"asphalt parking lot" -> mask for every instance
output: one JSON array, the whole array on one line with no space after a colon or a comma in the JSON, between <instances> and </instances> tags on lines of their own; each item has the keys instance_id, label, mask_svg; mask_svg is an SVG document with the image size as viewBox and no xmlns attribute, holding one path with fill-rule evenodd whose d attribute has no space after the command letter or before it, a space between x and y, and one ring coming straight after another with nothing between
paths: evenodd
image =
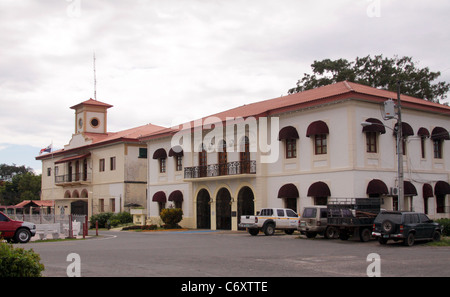
<instances>
[{"instance_id":1,"label":"asphalt parking lot","mask_svg":"<svg viewBox=\"0 0 450 297\"><path fill-rule=\"evenodd\" d=\"M450 276L450 247L432 247L419 243L411 247L405 247L398 243L392 243L381 246L375 240L364 243L356 241L327 240L319 237L315 239L307 239L296 233L292 235L278 234L271 236L258 235L254 237L245 232L231 231L207 231L196 230L184 232L147 232L107 231L101 232L99 237L94 236L84 240L79 240L52 242L32 242L19 246L27 249L31 248L41 256L41 261L45 266L44 276L65 277L76 272L81 277L348 277L365 277L376 272L380 276L404 276L408 277L427 276Z\"/></svg>"}]
</instances>

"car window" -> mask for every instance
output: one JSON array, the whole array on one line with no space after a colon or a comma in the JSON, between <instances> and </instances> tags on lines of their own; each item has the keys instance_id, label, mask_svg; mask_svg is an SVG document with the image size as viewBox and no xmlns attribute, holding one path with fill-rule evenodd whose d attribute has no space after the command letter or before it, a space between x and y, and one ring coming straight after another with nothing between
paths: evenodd
<instances>
[{"instance_id":1,"label":"car window","mask_svg":"<svg viewBox=\"0 0 450 297\"><path fill-rule=\"evenodd\" d=\"M297 213L290 209L287 209L286 212L287 216L290 217L298 217Z\"/></svg>"},{"instance_id":2,"label":"car window","mask_svg":"<svg viewBox=\"0 0 450 297\"><path fill-rule=\"evenodd\" d=\"M277 216L280 217L284 217L285 215L284 214L284 210L280 209L277 209Z\"/></svg>"},{"instance_id":3,"label":"car window","mask_svg":"<svg viewBox=\"0 0 450 297\"><path fill-rule=\"evenodd\" d=\"M305 208L303 212L303 217L306 218L315 218L316 216L316 208Z\"/></svg>"},{"instance_id":4,"label":"car window","mask_svg":"<svg viewBox=\"0 0 450 297\"><path fill-rule=\"evenodd\" d=\"M323 218L327 218L327 209L325 208L321 208L320 211L320 217Z\"/></svg>"},{"instance_id":5,"label":"car window","mask_svg":"<svg viewBox=\"0 0 450 297\"><path fill-rule=\"evenodd\" d=\"M7 217L4 215L0 213L0 222L5 222L9 221Z\"/></svg>"},{"instance_id":6,"label":"car window","mask_svg":"<svg viewBox=\"0 0 450 297\"><path fill-rule=\"evenodd\" d=\"M271 209L263 209L262 208L261 213L260 215L263 216L271 216L273 214L273 210Z\"/></svg>"},{"instance_id":7,"label":"car window","mask_svg":"<svg viewBox=\"0 0 450 297\"><path fill-rule=\"evenodd\" d=\"M428 217L427 215L423 214L419 214L420 220L422 223L430 222L431 221Z\"/></svg>"},{"instance_id":8,"label":"car window","mask_svg":"<svg viewBox=\"0 0 450 297\"><path fill-rule=\"evenodd\" d=\"M375 222L377 223L381 223L386 220L392 221L393 223L400 224L401 222L401 218L402 218L400 213L391 213L387 212L385 213L381 213L376 217Z\"/></svg>"}]
</instances>

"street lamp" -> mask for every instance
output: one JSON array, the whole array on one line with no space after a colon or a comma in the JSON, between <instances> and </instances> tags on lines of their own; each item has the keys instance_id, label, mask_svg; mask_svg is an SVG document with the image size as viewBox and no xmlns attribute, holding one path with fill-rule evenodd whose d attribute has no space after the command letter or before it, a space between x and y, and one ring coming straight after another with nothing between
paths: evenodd
<instances>
[{"instance_id":1,"label":"street lamp","mask_svg":"<svg viewBox=\"0 0 450 297\"><path fill-rule=\"evenodd\" d=\"M401 82L399 80L397 83L397 125L396 132L397 154L397 159L398 163L397 166L398 188L398 210L403 212L404 204L404 185L403 162L403 154L402 131L401 107L400 92L400 86ZM371 125L381 125L383 124L374 123L365 121L360 124L364 127ZM382 125L386 128L393 129L384 125Z\"/></svg>"}]
</instances>

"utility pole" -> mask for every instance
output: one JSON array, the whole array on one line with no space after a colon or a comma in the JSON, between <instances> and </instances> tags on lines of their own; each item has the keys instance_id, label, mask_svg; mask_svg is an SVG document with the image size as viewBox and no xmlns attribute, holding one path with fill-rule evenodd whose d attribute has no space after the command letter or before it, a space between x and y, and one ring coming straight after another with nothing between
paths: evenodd
<instances>
[{"instance_id":1,"label":"utility pole","mask_svg":"<svg viewBox=\"0 0 450 297\"><path fill-rule=\"evenodd\" d=\"M398 170L398 210L403 212L404 208L404 183L403 178L404 180L403 173L403 140L402 125L401 110L401 106L400 91L401 81L397 81L397 148Z\"/></svg>"}]
</instances>

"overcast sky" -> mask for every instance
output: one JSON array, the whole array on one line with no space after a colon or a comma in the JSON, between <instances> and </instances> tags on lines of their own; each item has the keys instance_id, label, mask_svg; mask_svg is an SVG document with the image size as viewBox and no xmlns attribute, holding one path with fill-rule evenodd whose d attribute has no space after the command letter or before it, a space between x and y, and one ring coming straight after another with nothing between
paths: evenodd
<instances>
[{"instance_id":1,"label":"overcast sky","mask_svg":"<svg viewBox=\"0 0 450 297\"><path fill-rule=\"evenodd\" d=\"M267 0L161 0L148 1L127 0L0 0L0 163L30 166L40 172L40 162L34 160L40 149L52 143L55 148L61 148L68 143L75 129L74 112L70 107L94 96L93 52L96 54L97 100L114 105L108 112L108 131L117 131L151 123L164 126L170 126L245 104L285 95L305 73L311 73L310 65L316 60L345 58L349 60L368 55L398 56L412 56L420 68L429 67L431 71L442 71L439 80L450 82L450 46L449 29L450 0L421 1L417 0L345 0L341 1Z\"/></svg>"}]
</instances>

